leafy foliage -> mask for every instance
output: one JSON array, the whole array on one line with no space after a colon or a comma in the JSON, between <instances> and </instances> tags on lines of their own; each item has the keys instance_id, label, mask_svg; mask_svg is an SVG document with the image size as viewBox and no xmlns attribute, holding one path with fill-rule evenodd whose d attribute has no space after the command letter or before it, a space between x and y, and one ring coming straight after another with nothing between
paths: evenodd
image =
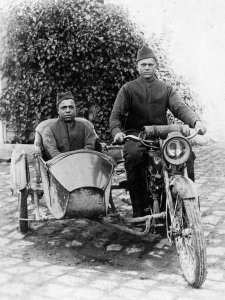
<instances>
[{"instance_id":1,"label":"leafy foliage","mask_svg":"<svg viewBox=\"0 0 225 300\"><path fill-rule=\"evenodd\" d=\"M144 36L129 19L127 13L118 6L106 5L100 0L41 0L30 2L22 1L9 10L9 23L7 31L4 56L2 66L3 75L6 79L6 87L3 91L0 104L2 117L16 124L17 132L17 142L29 143L33 141L32 133L37 124L45 119L57 116L55 102L57 93L69 90L75 95L78 114L79 116L90 117L100 137L105 141L110 140L108 122L112 107L119 89L124 83L137 77L136 66L136 54L138 49L144 42ZM161 74L166 77L174 78L165 66L163 57L161 61ZM160 43L154 42L156 55L162 55L160 51ZM189 101L191 96L187 95Z\"/></svg>"},{"instance_id":2,"label":"leafy foliage","mask_svg":"<svg viewBox=\"0 0 225 300\"><path fill-rule=\"evenodd\" d=\"M158 71L156 75L159 79L170 83L180 96L181 99L183 99L187 106L188 106L197 113L201 114L202 112L201 104L198 100L198 95L193 92L190 88L189 84L179 75L177 75L171 67L167 57L167 54L165 50L168 46L169 43L170 33L166 31L166 36L162 34L161 38L157 38L154 34L151 38L151 43L157 58L158 62ZM175 122L183 123L179 120L175 119L172 113L169 110L167 116L169 123L177 123Z\"/></svg>"}]
</instances>

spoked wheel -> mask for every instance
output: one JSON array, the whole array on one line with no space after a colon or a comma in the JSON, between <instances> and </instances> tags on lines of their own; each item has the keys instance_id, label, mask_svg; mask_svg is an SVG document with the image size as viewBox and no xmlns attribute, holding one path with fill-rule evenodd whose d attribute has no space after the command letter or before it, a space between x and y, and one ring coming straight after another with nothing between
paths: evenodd
<instances>
[{"instance_id":1,"label":"spoked wheel","mask_svg":"<svg viewBox=\"0 0 225 300\"><path fill-rule=\"evenodd\" d=\"M28 216L27 201L28 193L26 188L22 189L24 190L19 191L18 197L19 203L19 228L21 233L27 233L29 229L28 222Z\"/></svg>"},{"instance_id":2,"label":"spoked wheel","mask_svg":"<svg viewBox=\"0 0 225 300\"><path fill-rule=\"evenodd\" d=\"M174 220L174 225L175 233L174 235L176 248L181 266L184 276L187 281L192 287L199 288L204 282L206 278L207 270L207 263L205 242L201 223L200 214L197 202L194 198L187 199L183 200L178 197L176 210Z\"/></svg>"}]
</instances>

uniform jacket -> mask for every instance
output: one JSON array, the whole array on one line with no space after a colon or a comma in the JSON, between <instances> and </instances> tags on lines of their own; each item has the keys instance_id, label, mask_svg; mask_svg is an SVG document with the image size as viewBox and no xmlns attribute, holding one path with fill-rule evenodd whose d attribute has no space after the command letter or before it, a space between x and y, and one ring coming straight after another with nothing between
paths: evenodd
<instances>
[{"instance_id":1,"label":"uniform jacket","mask_svg":"<svg viewBox=\"0 0 225 300\"><path fill-rule=\"evenodd\" d=\"M62 119L58 118L53 120L45 129L42 134L43 144L44 150L46 154L48 159L50 159L56 156L61 153L70 151L74 150L85 149L95 149L96 139L97 139L97 135L92 124L88 120L81 118L75 118L74 122L70 124L64 122Z\"/></svg>"},{"instance_id":2,"label":"uniform jacket","mask_svg":"<svg viewBox=\"0 0 225 300\"><path fill-rule=\"evenodd\" d=\"M167 108L172 112L174 116L192 128L194 127L197 120L200 120L199 116L188 107L185 104L180 98L175 90L170 85L163 81L161 81L156 78L152 78L151 81L147 81L141 77L124 85L123 86L118 93L110 118L110 129L113 136L120 131L125 131L126 133L133 132L141 132L142 126L155 125L167 125Z\"/></svg>"}]
</instances>

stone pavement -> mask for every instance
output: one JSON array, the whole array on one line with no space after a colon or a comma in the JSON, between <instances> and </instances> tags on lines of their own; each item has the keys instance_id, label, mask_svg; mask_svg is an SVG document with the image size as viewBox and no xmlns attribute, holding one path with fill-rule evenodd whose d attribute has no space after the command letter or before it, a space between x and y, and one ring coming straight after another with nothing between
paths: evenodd
<instances>
[{"instance_id":1,"label":"stone pavement","mask_svg":"<svg viewBox=\"0 0 225 300\"><path fill-rule=\"evenodd\" d=\"M182 276L174 247L165 239L159 241L147 242L142 239L86 219L39 222L33 222L29 233L23 236L18 229L17 197L11 195L9 188L9 163L0 163L0 289L0 300L17 299L29 300L52 299L99 299L115 300L120 299L146 299L161 300L214 299L221 300L225 298L225 172L225 144L217 143L212 145L196 147L196 180L201 198L201 207L202 217L207 246L208 262L208 272L207 279L201 289L194 289L187 285Z\"/></svg>"}]
</instances>

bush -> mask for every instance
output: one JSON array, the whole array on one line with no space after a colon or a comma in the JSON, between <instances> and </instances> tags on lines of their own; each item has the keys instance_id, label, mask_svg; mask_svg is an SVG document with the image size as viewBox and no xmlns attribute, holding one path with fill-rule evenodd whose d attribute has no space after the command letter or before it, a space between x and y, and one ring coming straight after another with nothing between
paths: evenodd
<instances>
[{"instance_id":1,"label":"bush","mask_svg":"<svg viewBox=\"0 0 225 300\"><path fill-rule=\"evenodd\" d=\"M94 124L97 132L104 141L110 141L108 122L112 107L119 89L124 83L137 77L136 66L136 54L138 49L144 42L144 36L129 19L127 13L118 6L106 5L101 0L39 0L41 1L26 2L22 1L12 7L9 12L10 16L2 68L3 75L6 79L6 85L1 98L1 107L2 117L16 124L16 133L17 139L13 142L33 143L32 133L38 123L45 119L57 116L55 102L57 93L71 90L75 97L79 116L89 117ZM162 77L165 75L176 82L174 77L163 63L165 59L160 59L160 66ZM154 42L156 54L161 57L160 43ZM191 95L186 96L191 101Z\"/></svg>"}]
</instances>

